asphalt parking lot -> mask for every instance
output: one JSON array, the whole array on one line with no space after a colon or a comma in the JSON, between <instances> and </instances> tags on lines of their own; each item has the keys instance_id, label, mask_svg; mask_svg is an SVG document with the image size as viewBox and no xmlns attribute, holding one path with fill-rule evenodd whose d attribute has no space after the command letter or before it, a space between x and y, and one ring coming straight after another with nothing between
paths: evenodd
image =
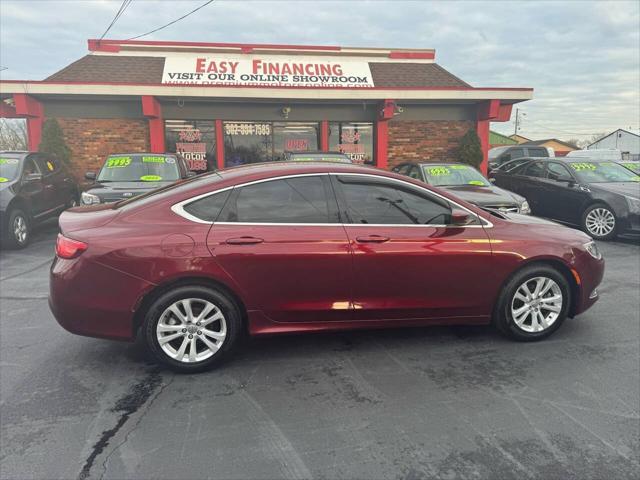
<instances>
[{"instance_id":1,"label":"asphalt parking lot","mask_svg":"<svg viewBox=\"0 0 640 480\"><path fill-rule=\"evenodd\" d=\"M47 306L48 270L53 254L56 223L41 228L27 250L0 252L0 362L1 478L92 478L337 479L418 478L565 479L638 478L640 463L640 241L631 239L599 244L608 264L599 302L590 311L567 323L549 340L534 344L513 343L486 327L409 329L249 339L231 361L214 371L188 377L155 368L139 345L84 338L69 334L57 325Z\"/></svg>"}]
</instances>

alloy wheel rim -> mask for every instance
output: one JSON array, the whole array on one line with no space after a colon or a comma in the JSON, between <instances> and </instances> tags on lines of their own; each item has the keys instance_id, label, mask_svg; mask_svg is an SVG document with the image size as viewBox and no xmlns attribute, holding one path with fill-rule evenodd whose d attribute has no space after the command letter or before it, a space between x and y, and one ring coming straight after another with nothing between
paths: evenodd
<instances>
[{"instance_id":1,"label":"alloy wheel rim","mask_svg":"<svg viewBox=\"0 0 640 480\"><path fill-rule=\"evenodd\" d=\"M28 234L28 230L27 225L25 218L19 215L14 218L13 226L14 234L15 239L21 244L25 242Z\"/></svg>"},{"instance_id":2,"label":"alloy wheel rim","mask_svg":"<svg viewBox=\"0 0 640 480\"><path fill-rule=\"evenodd\" d=\"M511 304L511 314L516 327L528 333L540 333L551 327L557 320L562 310L564 300L562 292L559 286L553 279L546 277L536 277L527 280L519 286L514 295Z\"/></svg>"},{"instance_id":3,"label":"alloy wheel rim","mask_svg":"<svg viewBox=\"0 0 640 480\"><path fill-rule=\"evenodd\" d=\"M597 236L605 236L611 233L615 227L615 218L612 212L605 208L595 208L589 212L586 218L586 227L590 234Z\"/></svg>"},{"instance_id":4,"label":"alloy wheel rim","mask_svg":"<svg viewBox=\"0 0 640 480\"><path fill-rule=\"evenodd\" d=\"M220 308L208 300L196 298L180 299L167 307L161 316L156 326L156 337L159 345L165 354L171 358L182 363L195 363L203 361L214 355L222 346L226 338L227 332L226 320Z\"/></svg>"}]
</instances>

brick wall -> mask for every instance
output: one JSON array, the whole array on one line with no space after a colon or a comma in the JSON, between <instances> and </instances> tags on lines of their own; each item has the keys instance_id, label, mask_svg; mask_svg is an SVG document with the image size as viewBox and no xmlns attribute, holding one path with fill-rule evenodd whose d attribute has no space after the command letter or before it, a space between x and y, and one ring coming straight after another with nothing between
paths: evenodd
<instances>
[{"instance_id":1,"label":"brick wall","mask_svg":"<svg viewBox=\"0 0 640 480\"><path fill-rule=\"evenodd\" d=\"M459 142L463 135L471 128L475 128L475 122L462 120L454 121L398 121L389 121L388 134L388 169L392 168L398 164L405 162L434 161L454 161Z\"/></svg>"},{"instance_id":2,"label":"brick wall","mask_svg":"<svg viewBox=\"0 0 640 480\"><path fill-rule=\"evenodd\" d=\"M57 118L63 132L65 141L72 151L71 168L73 174L82 181L86 171L99 171L107 155L115 153L142 152L149 150L149 136L148 123L146 119L92 119L70 118Z\"/></svg>"}]
</instances>

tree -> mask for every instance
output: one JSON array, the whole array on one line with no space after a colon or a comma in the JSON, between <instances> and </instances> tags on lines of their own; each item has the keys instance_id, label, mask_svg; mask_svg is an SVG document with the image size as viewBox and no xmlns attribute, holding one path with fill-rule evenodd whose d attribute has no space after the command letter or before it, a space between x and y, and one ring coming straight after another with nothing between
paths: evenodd
<instances>
[{"instance_id":1,"label":"tree","mask_svg":"<svg viewBox=\"0 0 640 480\"><path fill-rule=\"evenodd\" d=\"M566 143L572 146L577 149L581 148L579 146L580 140L575 138L573 138L568 140L564 143Z\"/></svg>"},{"instance_id":2,"label":"tree","mask_svg":"<svg viewBox=\"0 0 640 480\"><path fill-rule=\"evenodd\" d=\"M457 153L457 159L458 161L478 168L482 162L483 158L483 154L479 137L474 129L469 129L465 135L461 138Z\"/></svg>"},{"instance_id":3,"label":"tree","mask_svg":"<svg viewBox=\"0 0 640 480\"><path fill-rule=\"evenodd\" d=\"M26 121L22 119L8 119L2 118L0 121L0 150L27 150L27 142Z\"/></svg>"},{"instance_id":4,"label":"tree","mask_svg":"<svg viewBox=\"0 0 640 480\"><path fill-rule=\"evenodd\" d=\"M65 143L61 127L55 119L48 119L44 122L41 142L39 146L39 151L55 155L60 160L67 164L70 162L71 154L71 150Z\"/></svg>"}]
</instances>

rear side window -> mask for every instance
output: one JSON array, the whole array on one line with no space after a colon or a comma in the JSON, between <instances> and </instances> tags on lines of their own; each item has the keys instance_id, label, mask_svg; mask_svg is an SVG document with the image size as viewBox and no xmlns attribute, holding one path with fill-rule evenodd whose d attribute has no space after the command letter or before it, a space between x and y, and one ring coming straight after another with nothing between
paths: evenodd
<instances>
[{"instance_id":1,"label":"rear side window","mask_svg":"<svg viewBox=\"0 0 640 480\"><path fill-rule=\"evenodd\" d=\"M351 177L339 177L338 179L346 204L349 223L366 224L400 225L411 224L446 224L450 223L451 208L447 202L432 198L413 189L385 182L370 181Z\"/></svg>"},{"instance_id":2,"label":"rear side window","mask_svg":"<svg viewBox=\"0 0 640 480\"><path fill-rule=\"evenodd\" d=\"M36 161L40 170L44 176L51 174L57 171L59 167L57 160L50 156L41 155L37 155Z\"/></svg>"},{"instance_id":3,"label":"rear side window","mask_svg":"<svg viewBox=\"0 0 640 480\"><path fill-rule=\"evenodd\" d=\"M184 206L183 209L191 215L203 221L214 222L218 217L231 193L231 189L226 191L221 192L199 199Z\"/></svg>"},{"instance_id":4,"label":"rear side window","mask_svg":"<svg viewBox=\"0 0 640 480\"><path fill-rule=\"evenodd\" d=\"M334 199L325 180L320 176L310 176L273 180L237 188L234 192L219 221L246 223L338 223ZM333 200L334 208L330 207Z\"/></svg>"},{"instance_id":5,"label":"rear side window","mask_svg":"<svg viewBox=\"0 0 640 480\"><path fill-rule=\"evenodd\" d=\"M512 148L514 149L509 149L506 153L500 156L500 161L504 162L517 158L523 157L525 156L524 149L522 148Z\"/></svg>"}]
</instances>

